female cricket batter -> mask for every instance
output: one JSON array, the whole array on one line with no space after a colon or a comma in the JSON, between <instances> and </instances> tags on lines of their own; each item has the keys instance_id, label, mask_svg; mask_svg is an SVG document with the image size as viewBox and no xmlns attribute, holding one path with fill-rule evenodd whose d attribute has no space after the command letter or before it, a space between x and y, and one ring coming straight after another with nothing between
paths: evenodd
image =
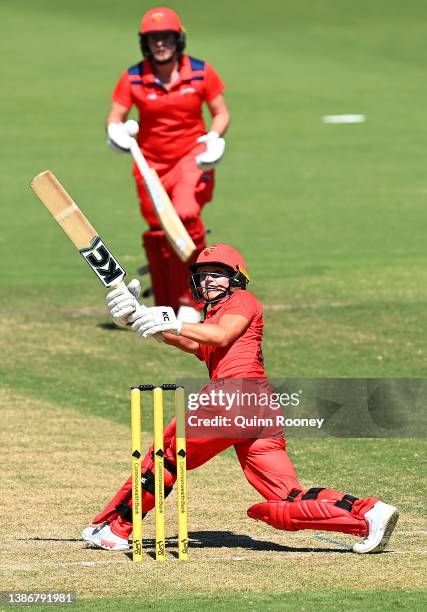
<instances>
[{"instance_id":1,"label":"female cricket batter","mask_svg":"<svg viewBox=\"0 0 427 612\"><path fill-rule=\"evenodd\" d=\"M160 333L165 343L195 355L206 363L213 384L220 379L266 379L261 347L263 329L263 311L260 302L246 288L248 281L245 263L240 253L228 245L217 244L206 248L201 252L195 264L191 265L193 295L204 302L206 317L202 324L183 323L176 318L172 309L167 307L143 308L125 287L114 290L107 297L108 308L114 319L128 316L133 329L144 338ZM278 529L294 531L304 529L336 531L361 537L361 541L352 547L355 553L379 552L385 548L398 518L398 509L373 497L360 498L324 487L313 487L307 490L300 484L291 461L286 452L286 440L281 436L244 438L187 437L187 468L191 470L202 465L226 448L233 445L247 480L267 500L248 508L249 518L261 520ZM129 479L109 504L93 521L97 528L90 527L84 530L82 538L101 548L115 550L128 550L128 537L132 531L131 494L131 479ZM176 479L175 442L175 424L174 419L165 430L165 493L171 492ZM143 479L142 510L145 514L154 507L153 446L142 463ZM164 323L165 311L170 319Z\"/></svg>"},{"instance_id":2,"label":"female cricket batter","mask_svg":"<svg viewBox=\"0 0 427 612\"><path fill-rule=\"evenodd\" d=\"M112 104L107 120L108 143L117 152L129 152L129 128L126 120L132 107L136 107L139 113L138 143L150 166L156 170L181 220L196 246L196 256L205 246L205 228L200 215L204 205L212 199L214 186L214 167L223 157L225 142L222 137L229 124L229 114L223 94L224 85L217 73L208 63L185 54L185 32L178 15L169 8L158 7L150 10L143 16L139 33L140 45L144 59L124 72L116 85L112 97ZM176 311L183 306L178 317L200 322L199 307L194 301L188 288L188 269L170 247L160 226L139 171L134 164L133 171L142 215L150 228L142 236L150 273L155 304L169 304ZM202 114L203 103L206 103L212 118L210 130L207 134Z\"/></svg>"}]
</instances>

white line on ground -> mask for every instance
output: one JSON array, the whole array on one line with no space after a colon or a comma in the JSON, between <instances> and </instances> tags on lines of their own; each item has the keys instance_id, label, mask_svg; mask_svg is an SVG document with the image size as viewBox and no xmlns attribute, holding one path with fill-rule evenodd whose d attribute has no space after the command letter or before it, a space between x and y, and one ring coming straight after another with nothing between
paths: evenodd
<instances>
[{"instance_id":1,"label":"white line on ground","mask_svg":"<svg viewBox=\"0 0 427 612\"><path fill-rule=\"evenodd\" d=\"M325 542L335 545L344 550L351 550L352 546L336 540L323 536L317 535L319 536L314 536L314 539Z\"/></svg>"},{"instance_id":2,"label":"white line on ground","mask_svg":"<svg viewBox=\"0 0 427 612\"><path fill-rule=\"evenodd\" d=\"M419 531L394 531L393 534L395 536L427 536L427 531L423 530Z\"/></svg>"},{"instance_id":3,"label":"white line on ground","mask_svg":"<svg viewBox=\"0 0 427 612\"><path fill-rule=\"evenodd\" d=\"M242 557L230 556L204 558L201 555L188 560L200 563L201 562L222 562L233 561L258 562L266 562L271 563L285 561L290 558L310 556L311 557L315 554L321 554L314 547L311 551L303 552L283 552L277 555L260 556L259 553L253 555ZM43 567L74 566L90 567L126 564L134 565L130 559L109 559L111 560L99 561L51 562L42 563L38 562L21 564L17 563L4 563L0 564L0 570L31 570ZM427 555L427 550L387 550L381 554L395 555ZM341 555L342 553L337 550L337 552L323 553L330 556ZM177 558L171 557L167 559L172 562L179 562ZM148 555L146 557L148 562L157 562Z\"/></svg>"},{"instance_id":4,"label":"white line on ground","mask_svg":"<svg viewBox=\"0 0 427 612\"><path fill-rule=\"evenodd\" d=\"M337 115L326 115L322 117L322 122L329 124L348 124L361 123L365 122L366 118L365 114L341 114Z\"/></svg>"}]
</instances>

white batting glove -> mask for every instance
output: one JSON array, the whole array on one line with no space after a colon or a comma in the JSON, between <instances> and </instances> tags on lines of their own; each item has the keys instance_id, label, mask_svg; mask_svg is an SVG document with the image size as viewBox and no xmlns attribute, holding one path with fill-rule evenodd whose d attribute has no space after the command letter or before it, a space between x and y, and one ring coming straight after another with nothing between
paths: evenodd
<instances>
[{"instance_id":1,"label":"white batting glove","mask_svg":"<svg viewBox=\"0 0 427 612\"><path fill-rule=\"evenodd\" d=\"M119 287L108 293L106 297L107 308L114 322L122 326L126 326L128 321L128 316L133 313L139 308L147 309L145 307L141 307L138 301L141 293L141 286L139 280L133 278L127 286L122 282Z\"/></svg>"},{"instance_id":2,"label":"white batting glove","mask_svg":"<svg viewBox=\"0 0 427 612\"><path fill-rule=\"evenodd\" d=\"M177 320L174 310L170 307L151 307L143 311L137 310L133 315L129 316L129 322L132 323L131 327L140 337L147 338L160 332L167 332L180 335L182 327L182 321Z\"/></svg>"},{"instance_id":3,"label":"white batting glove","mask_svg":"<svg viewBox=\"0 0 427 612\"><path fill-rule=\"evenodd\" d=\"M210 131L210 132L198 138L196 142L206 144L206 151L196 156L196 162L198 167L205 170L211 169L220 162L224 154L225 146L225 140L215 131Z\"/></svg>"},{"instance_id":4,"label":"white batting glove","mask_svg":"<svg viewBox=\"0 0 427 612\"><path fill-rule=\"evenodd\" d=\"M135 136L139 129L138 123L134 120L129 120L124 123L118 123L112 122L107 125L107 134L108 136L107 143L114 151L122 153L130 153L130 142L129 138Z\"/></svg>"}]
</instances>

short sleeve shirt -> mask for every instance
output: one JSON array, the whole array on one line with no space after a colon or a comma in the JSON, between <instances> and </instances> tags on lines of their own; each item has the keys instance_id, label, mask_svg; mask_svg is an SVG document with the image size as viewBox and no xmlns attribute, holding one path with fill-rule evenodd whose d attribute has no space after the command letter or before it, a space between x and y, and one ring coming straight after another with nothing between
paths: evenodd
<instances>
[{"instance_id":1,"label":"short sleeve shirt","mask_svg":"<svg viewBox=\"0 0 427 612\"><path fill-rule=\"evenodd\" d=\"M236 314L244 316L249 322L248 328L233 343L226 347L215 347L203 344L199 344L199 350L196 356L205 362L208 368L211 379L224 378L265 378L264 361L261 346L263 334L263 310L261 304L252 293L246 290L237 290L229 298L222 301L216 306L210 309L203 324L206 325L218 323L225 314Z\"/></svg>"},{"instance_id":2,"label":"short sleeve shirt","mask_svg":"<svg viewBox=\"0 0 427 612\"><path fill-rule=\"evenodd\" d=\"M183 54L179 71L179 79L167 90L153 72L149 60L145 60L131 67L123 73L113 92L112 100L129 109L133 106L137 107L140 117L140 130L137 138L144 155L148 160L169 163L174 163L195 147L197 138L206 132L202 112L203 103L211 101L224 91L224 85L218 74L207 62Z\"/></svg>"}]
</instances>

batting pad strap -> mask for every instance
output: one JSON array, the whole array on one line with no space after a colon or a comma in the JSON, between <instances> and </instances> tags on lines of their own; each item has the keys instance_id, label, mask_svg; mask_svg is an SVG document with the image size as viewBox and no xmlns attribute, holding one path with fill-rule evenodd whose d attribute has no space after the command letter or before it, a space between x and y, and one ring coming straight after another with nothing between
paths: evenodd
<instances>
[{"instance_id":1,"label":"batting pad strap","mask_svg":"<svg viewBox=\"0 0 427 612\"><path fill-rule=\"evenodd\" d=\"M318 496L321 491L325 489L324 487L312 487L303 495L301 499L304 500L317 499Z\"/></svg>"},{"instance_id":2,"label":"batting pad strap","mask_svg":"<svg viewBox=\"0 0 427 612\"><path fill-rule=\"evenodd\" d=\"M287 497L286 496L285 501L291 502L295 501L295 498L303 491L299 490L295 489L296 490L291 491Z\"/></svg>"},{"instance_id":3,"label":"batting pad strap","mask_svg":"<svg viewBox=\"0 0 427 612\"><path fill-rule=\"evenodd\" d=\"M118 505L117 504L116 509L119 515L126 521L130 523L132 523L132 509L127 505L128 504L122 503ZM146 513L142 513L141 517L143 520L146 515Z\"/></svg>"},{"instance_id":4,"label":"batting pad strap","mask_svg":"<svg viewBox=\"0 0 427 612\"><path fill-rule=\"evenodd\" d=\"M165 485L164 490L164 494L165 498L172 492L173 488L174 487L166 487Z\"/></svg>"},{"instance_id":5,"label":"batting pad strap","mask_svg":"<svg viewBox=\"0 0 427 612\"><path fill-rule=\"evenodd\" d=\"M171 463L165 458L164 459L164 466L171 474L176 476L177 474L176 466Z\"/></svg>"},{"instance_id":6,"label":"batting pad strap","mask_svg":"<svg viewBox=\"0 0 427 612\"><path fill-rule=\"evenodd\" d=\"M337 501L334 505L338 507L346 510L349 512L351 512L353 505L358 499L357 497L347 494L343 496L341 500Z\"/></svg>"},{"instance_id":7,"label":"batting pad strap","mask_svg":"<svg viewBox=\"0 0 427 612\"><path fill-rule=\"evenodd\" d=\"M170 474L176 476L177 474L176 466L171 463L170 463L168 459L164 458L163 460L164 462L164 466L168 471ZM151 451L151 457L154 461L154 451L155 450Z\"/></svg>"},{"instance_id":8,"label":"batting pad strap","mask_svg":"<svg viewBox=\"0 0 427 612\"><path fill-rule=\"evenodd\" d=\"M130 523L132 523L132 510L128 505L124 503L121 503L116 506L116 509L119 515L125 520Z\"/></svg>"},{"instance_id":9,"label":"batting pad strap","mask_svg":"<svg viewBox=\"0 0 427 612\"><path fill-rule=\"evenodd\" d=\"M148 468L142 475L142 489L155 496L155 477L153 472ZM166 498L172 491L174 487L168 487L164 486L164 494ZM176 469L175 472L176 474Z\"/></svg>"},{"instance_id":10,"label":"batting pad strap","mask_svg":"<svg viewBox=\"0 0 427 612\"><path fill-rule=\"evenodd\" d=\"M141 480L142 484L142 488L153 495L155 495L155 480L153 472L149 469L148 469L142 474L142 478Z\"/></svg>"}]
</instances>

